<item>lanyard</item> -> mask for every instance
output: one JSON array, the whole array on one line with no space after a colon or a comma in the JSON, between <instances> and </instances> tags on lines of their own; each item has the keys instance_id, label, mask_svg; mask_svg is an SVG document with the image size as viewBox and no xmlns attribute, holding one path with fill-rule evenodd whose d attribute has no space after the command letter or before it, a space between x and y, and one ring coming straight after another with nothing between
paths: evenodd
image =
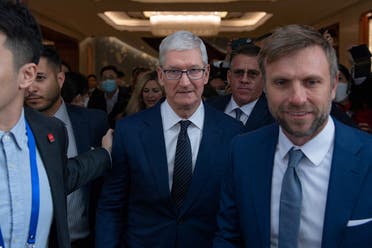
<instances>
[{"instance_id":1,"label":"lanyard","mask_svg":"<svg viewBox=\"0 0 372 248\"><path fill-rule=\"evenodd\" d=\"M32 132L27 122L26 123L26 127L28 139L28 145L30 157L31 182L32 188L32 204L30 221L28 237L26 247L30 247L30 248L35 246L36 234L37 227L39 214L40 200L39 178L38 173L36 159L36 149L35 140ZM5 248L5 245L0 227L0 248Z\"/></svg>"}]
</instances>

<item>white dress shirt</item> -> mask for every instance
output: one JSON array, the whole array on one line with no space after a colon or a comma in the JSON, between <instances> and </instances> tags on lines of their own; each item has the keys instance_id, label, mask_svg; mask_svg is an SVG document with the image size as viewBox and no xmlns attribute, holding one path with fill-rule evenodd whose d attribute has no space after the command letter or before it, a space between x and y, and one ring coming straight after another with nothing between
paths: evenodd
<instances>
[{"instance_id":1,"label":"white dress shirt","mask_svg":"<svg viewBox=\"0 0 372 248\"><path fill-rule=\"evenodd\" d=\"M172 186L173 180L173 176L175 156L178 136L180 129L179 121L184 120L177 115L170 106L166 99L161 105L161 109L162 123L163 127L167 158L168 167L169 185L170 191ZM204 106L202 101L198 108L188 120L192 122L188 128L187 131L190 141L192 152L192 160L193 172L194 170L196 161L201 140L204 121Z\"/></svg>"},{"instance_id":2,"label":"white dress shirt","mask_svg":"<svg viewBox=\"0 0 372 248\"><path fill-rule=\"evenodd\" d=\"M320 248L322 239L323 226L326 204L328 187L333 151L334 143L335 129L333 120L329 117L326 125L321 132L312 139L300 147L294 145L286 136L280 127L278 142L275 154L272 179L271 204L271 247L278 247L279 219L279 211L281 187L284 174L287 168L289 150L293 147L301 149L305 156L300 162L298 166L298 175L301 182L303 196L301 214L298 247L309 248Z\"/></svg>"},{"instance_id":3,"label":"white dress shirt","mask_svg":"<svg viewBox=\"0 0 372 248\"><path fill-rule=\"evenodd\" d=\"M226 108L224 112L225 113L234 118L236 118L236 114L235 110L236 108L240 108L241 109L243 113L242 114L240 118L240 121L245 125L258 99L242 106L240 107L238 105L233 98L232 96L231 99Z\"/></svg>"}]
</instances>

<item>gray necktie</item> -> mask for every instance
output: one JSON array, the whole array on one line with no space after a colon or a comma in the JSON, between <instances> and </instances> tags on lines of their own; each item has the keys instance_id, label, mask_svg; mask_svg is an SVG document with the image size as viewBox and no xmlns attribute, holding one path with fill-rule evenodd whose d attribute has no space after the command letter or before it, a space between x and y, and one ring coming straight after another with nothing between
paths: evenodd
<instances>
[{"instance_id":1,"label":"gray necktie","mask_svg":"<svg viewBox=\"0 0 372 248\"><path fill-rule=\"evenodd\" d=\"M289 153L289 157L288 166L283 178L282 184L282 188L280 198L279 221L279 239L278 248L293 248L297 247L298 241L298 237L300 224L300 220L302 201L302 192L301 183L298 177L296 169L299 163L303 156L302 150L293 150L293 147Z\"/></svg>"},{"instance_id":2,"label":"gray necktie","mask_svg":"<svg viewBox=\"0 0 372 248\"><path fill-rule=\"evenodd\" d=\"M235 119L239 121L240 121L241 116L243 113L243 112L240 108L236 108L234 109L235 113Z\"/></svg>"},{"instance_id":3,"label":"gray necktie","mask_svg":"<svg viewBox=\"0 0 372 248\"><path fill-rule=\"evenodd\" d=\"M181 129L178 136L176 150L174 168L172 189L171 192L172 197L178 209L181 207L191 182L192 174L192 153L190 141L187 133L187 129L191 122L191 121L188 120L184 121L179 121Z\"/></svg>"}]
</instances>

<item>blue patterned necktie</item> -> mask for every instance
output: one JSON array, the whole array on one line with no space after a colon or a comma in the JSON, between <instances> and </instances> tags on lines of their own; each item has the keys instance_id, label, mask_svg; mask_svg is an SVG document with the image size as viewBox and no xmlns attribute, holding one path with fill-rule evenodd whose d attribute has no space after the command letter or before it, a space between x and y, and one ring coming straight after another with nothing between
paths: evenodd
<instances>
[{"instance_id":1,"label":"blue patterned necktie","mask_svg":"<svg viewBox=\"0 0 372 248\"><path fill-rule=\"evenodd\" d=\"M302 202L302 192L301 183L297 174L296 169L299 163L303 156L302 150L293 150L293 147L289 153L289 157L288 166L283 178L282 184L282 188L280 197L279 220L279 231L278 248L296 248L298 243L298 239L300 223L300 219Z\"/></svg>"},{"instance_id":2,"label":"blue patterned necktie","mask_svg":"<svg viewBox=\"0 0 372 248\"><path fill-rule=\"evenodd\" d=\"M243 113L243 112L240 108L236 108L234 109L235 113L235 119L239 121L240 121L241 116Z\"/></svg>"},{"instance_id":3,"label":"blue patterned necktie","mask_svg":"<svg viewBox=\"0 0 372 248\"><path fill-rule=\"evenodd\" d=\"M173 199L178 209L181 207L191 182L192 174L192 154L190 141L187 132L187 128L192 123L188 120L184 121L179 121L181 128L178 137L176 149L174 168L173 179L173 183L171 193Z\"/></svg>"}]
</instances>

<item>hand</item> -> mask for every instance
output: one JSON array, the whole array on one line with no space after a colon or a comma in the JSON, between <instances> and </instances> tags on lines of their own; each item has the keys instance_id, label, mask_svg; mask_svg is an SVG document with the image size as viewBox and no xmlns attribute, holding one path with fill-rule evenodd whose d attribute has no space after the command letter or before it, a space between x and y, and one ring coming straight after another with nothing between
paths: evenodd
<instances>
[{"instance_id":1,"label":"hand","mask_svg":"<svg viewBox=\"0 0 372 248\"><path fill-rule=\"evenodd\" d=\"M372 129L370 125L368 123L360 122L362 123L358 123L359 128L364 131L370 133L372 133Z\"/></svg>"},{"instance_id":2,"label":"hand","mask_svg":"<svg viewBox=\"0 0 372 248\"><path fill-rule=\"evenodd\" d=\"M109 129L106 133L102 138L102 147L106 149L110 154L112 150L112 146L113 136L114 131L113 129Z\"/></svg>"}]
</instances>

